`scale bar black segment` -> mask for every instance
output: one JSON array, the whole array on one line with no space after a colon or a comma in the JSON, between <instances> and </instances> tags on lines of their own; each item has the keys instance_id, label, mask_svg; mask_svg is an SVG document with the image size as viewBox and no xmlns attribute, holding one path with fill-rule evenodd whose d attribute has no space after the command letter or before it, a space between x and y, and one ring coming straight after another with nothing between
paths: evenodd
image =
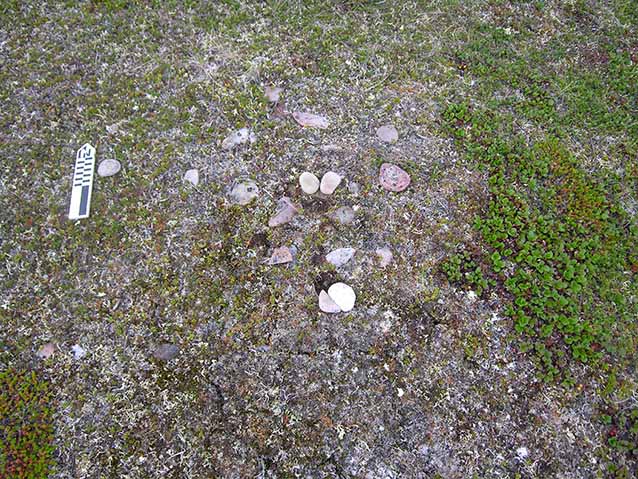
<instances>
[{"instance_id":1,"label":"scale bar black segment","mask_svg":"<svg viewBox=\"0 0 638 479\"><path fill-rule=\"evenodd\" d=\"M88 201L89 190L89 186L88 185L82 187L81 198L80 203L79 214L81 215L85 215L87 211Z\"/></svg>"}]
</instances>

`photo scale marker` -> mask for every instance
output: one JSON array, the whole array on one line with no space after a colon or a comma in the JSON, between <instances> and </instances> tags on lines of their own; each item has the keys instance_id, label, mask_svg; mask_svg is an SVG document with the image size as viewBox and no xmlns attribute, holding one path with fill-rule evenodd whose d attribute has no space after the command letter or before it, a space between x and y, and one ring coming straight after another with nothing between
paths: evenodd
<instances>
[{"instance_id":1,"label":"photo scale marker","mask_svg":"<svg viewBox=\"0 0 638 479\"><path fill-rule=\"evenodd\" d=\"M69 214L69 219L73 220L85 218L89 217L90 207L90 203L92 191L96 149L88 143L80 148L77 153L73 179L72 184L72 190Z\"/></svg>"}]
</instances>

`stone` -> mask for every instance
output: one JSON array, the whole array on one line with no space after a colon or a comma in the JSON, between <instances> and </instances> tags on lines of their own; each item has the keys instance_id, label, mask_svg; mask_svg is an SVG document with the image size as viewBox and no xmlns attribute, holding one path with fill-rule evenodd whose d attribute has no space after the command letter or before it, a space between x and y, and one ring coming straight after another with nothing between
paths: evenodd
<instances>
[{"instance_id":1,"label":"stone","mask_svg":"<svg viewBox=\"0 0 638 479\"><path fill-rule=\"evenodd\" d=\"M259 189L255 183L251 180L247 180L236 184L233 188L230 193L230 197L231 201L235 204L244 205L248 204L259 195Z\"/></svg>"},{"instance_id":2,"label":"stone","mask_svg":"<svg viewBox=\"0 0 638 479\"><path fill-rule=\"evenodd\" d=\"M298 213L298 208L286 197L282 197L278 202L277 208L277 212L274 216L270 218L268 225L271 227L275 227L289 222Z\"/></svg>"},{"instance_id":3,"label":"stone","mask_svg":"<svg viewBox=\"0 0 638 479\"><path fill-rule=\"evenodd\" d=\"M293 117L296 122L300 125L306 127L313 127L323 129L327 128L329 125L328 119L322 116L306 112L293 112Z\"/></svg>"},{"instance_id":4,"label":"stone","mask_svg":"<svg viewBox=\"0 0 638 479\"><path fill-rule=\"evenodd\" d=\"M341 282L337 282L328 288L328 295L343 312L347 312L352 310L356 301L356 295L353 289L348 285Z\"/></svg>"},{"instance_id":5,"label":"stone","mask_svg":"<svg viewBox=\"0 0 638 479\"><path fill-rule=\"evenodd\" d=\"M100 177L109 177L114 175L118 173L121 169L121 165L119 161L114 159L105 159L99 163L97 171Z\"/></svg>"},{"instance_id":6,"label":"stone","mask_svg":"<svg viewBox=\"0 0 638 479\"><path fill-rule=\"evenodd\" d=\"M40 347L36 354L40 358L45 360L51 357L55 352L55 344L50 342L45 344Z\"/></svg>"},{"instance_id":7,"label":"stone","mask_svg":"<svg viewBox=\"0 0 638 479\"><path fill-rule=\"evenodd\" d=\"M336 304L324 290L321 290L319 296L319 306L320 310L326 313L337 313L341 312L341 308Z\"/></svg>"},{"instance_id":8,"label":"stone","mask_svg":"<svg viewBox=\"0 0 638 479\"><path fill-rule=\"evenodd\" d=\"M381 167L379 178L380 183L384 189L394 192L400 192L406 189L410 185L411 179L407 172L394 164L384 163Z\"/></svg>"},{"instance_id":9,"label":"stone","mask_svg":"<svg viewBox=\"0 0 638 479\"><path fill-rule=\"evenodd\" d=\"M160 360L164 361L168 361L176 357L179 352L179 347L173 344L169 343L163 343L158 346L153 353L153 357Z\"/></svg>"},{"instance_id":10,"label":"stone","mask_svg":"<svg viewBox=\"0 0 638 479\"><path fill-rule=\"evenodd\" d=\"M393 252L388 248L386 247L376 248L375 253L379 261L379 265L383 268L387 267L391 262L393 258Z\"/></svg>"},{"instance_id":11,"label":"stone","mask_svg":"<svg viewBox=\"0 0 638 479\"><path fill-rule=\"evenodd\" d=\"M328 172L324 174L321 180L320 186L320 190L322 194L330 195L334 192L341 182L343 178L338 174L329 170Z\"/></svg>"},{"instance_id":12,"label":"stone","mask_svg":"<svg viewBox=\"0 0 638 479\"><path fill-rule=\"evenodd\" d=\"M326 255L326 260L330 263L336 267L340 267L344 265L350 261L354 255L356 250L353 248L340 248L333 251Z\"/></svg>"},{"instance_id":13,"label":"stone","mask_svg":"<svg viewBox=\"0 0 638 479\"><path fill-rule=\"evenodd\" d=\"M319 189L320 185L319 179L313 174L309 172L303 172L299 178L299 183L303 192L307 194L312 194L316 193Z\"/></svg>"},{"instance_id":14,"label":"stone","mask_svg":"<svg viewBox=\"0 0 638 479\"><path fill-rule=\"evenodd\" d=\"M191 183L193 186L197 186L199 182L199 173L197 169L188 169L184 175L184 181Z\"/></svg>"},{"instance_id":15,"label":"stone","mask_svg":"<svg viewBox=\"0 0 638 479\"><path fill-rule=\"evenodd\" d=\"M75 343L71 348L72 351L75 359L78 360L82 358L86 355L86 350L79 345Z\"/></svg>"},{"instance_id":16,"label":"stone","mask_svg":"<svg viewBox=\"0 0 638 479\"><path fill-rule=\"evenodd\" d=\"M265 96L269 102L273 103L277 103L279 101L281 92L283 91L283 89L279 87L278 87L269 86L265 87L264 92Z\"/></svg>"},{"instance_id":17,"label":"stone","mask_svg":"<svg viewBox=\"0 0 638 479\"><path fill-rule=\"evenodd\" d=\"M355 216L355 212L353 208L346 206L338 208L335 212L332 213L332 218L341 224L350 224L354 222Z\"/></svg>"},{"instance_id":18,"label":"stone","mask_svg":"<svg viewBox=\"0 0 638 479\"><path fill-rule=\"evenodd\" d=\"M349 182L347 187L350 193L351 193L356 196L357 195L358 195L361 189L360 185L356 182Z\"/></svg>"},{"instance_id":19,"label":"stone","mask_svg":"<svg viewBox=\"0 0 638 479\"><path fill-rule=\"evenodd\" d=\"M254 134L246 127L245 127L233 132L224 139L222 143L222 149L229 150L233 148L238 145L243 144L249 141L254 142L256 138Z\"/></svg>"},{"instance_id":20,"label":"stone","mask_svg":"<svg viewBox=\"0 0 638 479\"><path fill-rule=\"evenodd\" d=\"M276 248L273 252L272 256L267 260L267 264L271 265L275 265L288 263L292 261L293 259L292 251L286 246L281 246L283 247Z\"/></svg>"},{"instance_id":21,"label":"stone","mask_svg":"<svg viewBox=\"0 0 638 479\"><path fill-rule=\"evenodd\" d=\"M396 128L392 125L384 125L377 129L376 133L378 138L382 141L388 143L395 143L398 139L398 132Z\"/></svg>"}]
</instances>

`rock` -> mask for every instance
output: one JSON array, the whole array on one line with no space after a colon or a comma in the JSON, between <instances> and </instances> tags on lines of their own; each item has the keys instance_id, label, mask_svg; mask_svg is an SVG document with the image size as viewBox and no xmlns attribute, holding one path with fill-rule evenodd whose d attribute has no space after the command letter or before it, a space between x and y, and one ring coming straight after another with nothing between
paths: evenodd
<instances>
[{"instance_id":1,"label":"rock","mask_svg":"<svg viewBox=\"0 0 638 479\"><path fill-rule=\"evenodd\" d=\"M72 351L75 359L78 360L82 358L86 355L86 350L79 345L75 343L71 348Z\"/></svg>"},{"instance_id":2,"label":"rock","mask_svg":"<svg viewBox=\"0 0 638 479\"><path fill-rule=\"evenodd\" d=\"M355 212L353 208L346 206L338 208L335 212L332 213L332 218L341 224L350 224L354 221L355 217Z\"/></svg>"},{"instance_id":3,"label":"rock","mask_svg":"<svg viewBox=\"0 0 638 479\"><path fill-rule=\"evenodd\" d=\"M320 192L327 195L331 195L336 189L341 182L342 178L339 174L334 172L330 171L323 175L320 185Z\"/></svg>"},{"instance_id":4,"label":"rock","mask_svg":"<svg viewBox=\"0 0 638 479\"><path fill-rule=\"evenodd\" d=\"M340 248L333 251L326 255L326 260L330 263L336 267L340 267L344 265L350 261L354 255L356 250L353 248Z\"/></svg>"},{"instance_id":5,"label":"rock","mask_svg":"<svg viewBox=\"0 0 638 479\"><path fill-rule=\"evenodd\" d=\"M270 218L268 225L271 227L275 227L286 223L290 221L295 216L299 209L286 197L282 197L278 202L277 208L277 212L274 216Z\"/></svg>"},{"instance_id":6,"label":"rock","mask_svg":"<svg viewBox=\"0 0 638 479\"><path fill-rule=\"evenodd\" d=\"M354 291L351 287L344 283L339 282L332 285L328 290L328 295L343 312L347 312L353 309L356 300L356 296Z\"/></svg>"},{"instance_id":7,"label":"rock","mask_svg":"<svg viewBox=\"0 0 638 479\"><path fill-rule=\"evenodd\" d=\"M319 296L319 306L320 310L326 313L337 313L341 312L341 308L336 304L324 290L321 290Z\"/></svg>"},{"instance_id":8,"label":"rock","mask_svg":"<svg viewBox=\"0 0 638 479\"><path fill-rule=\"evenodd\" d=\"M386 247L376 248L375 253L379 261L379 265L383 268L387 267L391 262L393 258L393 252L388 248Z\"/></svg>"},{"instance_id":9,"label":"rock","mask_svg":"<svg viewBox=\"0 0 638 479\"><path fill-rule=\"evenodd\" d=\"M251 180L247 180L236 184L231 191L230 194L231 201L236 204L242 205L246 205L250 203L253 199L257 197L259 193L259 189L255 183Z\"/></svg>"},{"instance_id":10,"label":"rock","mask_svg":"<svg viewBox=\"0 0 638 479\"><path fill-rule=\"evenodd\" d=\"M277 103L280 99L280 95L283 90L282 88L278 87L266 86L264 92L265 96L269 102L273 103Z\"/></svg>"},{"instance_id":11,"label":"rock","mask_svg":"<svg viewBox=\"0 0 638 479\"><path fill-rule=\"evenodd\" d=\"M292 251L286 246L281 246L283 247L276 248L273 253L271 257L267 260L267 264L272 265L283 264L291 262L293 259Z\"/></svg>"},{"instance_id":12,"label":"rock","mask_svg":"<svg viewBox=\"0 0 638 479\"><path fill-rule=\"evenodd\" d=\"M114 175L118 173L121 169L121 165L119 161L114 159L106 159L99 163L97 172L100 177L109 177Z\"/></svg>"},{"instance_id":13,"label":"rock","mask_svg":"<svg viewBox=\"0 0 638 479\"><path fill-rule=\"evenodd\" d=\"M398 132L393 125L384 125L377 129L376 133L378 138L382 141L388 143L395 143L398 139Z\"/></svg>"},{"instance_id":14,"label":"rock","mask_svg":"<svg viewBox=\"0 0 638 479\"><path fill-rule=\"evenodd\" d=\"M222 143L222 149L228 150L233 148L238 145L243 144L249 141L254 143L255 139L255 135L248 128L244 127L232 133L225 138Z\"/></svg>"},{"instance_id":15,"label":"rock","mask_svg":"<svg viewBox=\"0 0 638 479\"><path fill-rule=\"evenodd\" d=\"M40 347L36 354L40 358L45 360L51 357L55 352L55 344L50 342L45 344Z\"/></svg>"},{"instance_id":16,"label":"rock","mask_svg":"<svg viewBox=\"0 0 638 479\"><path fill-rule=\"evenodd\" d=\"M197 186L199 182L199 173L197 169L190 169L186 171L186 172L183 179L188 182L192 184L193 186Z\"/></svg>"},{"instance_id":17,"label":"rock","mask_svg":"<svg viewBox=\"0 0 638 479\"><path fill-rule=\"evenodd\" d=\"M307 194L312 194L316 193L320 186L319 179L313 174L309 172L303 172L299 178L299 183L303 192Z\"/></svg>"},{"instance_id":18,"label":"rock","mask_svg":"<svg viewBox=\"0 0 638 479\"><path fill-rule=\"evenodd\" d=\"M164 361L168 361L176 357L179 352L179 347L173 344L169 343L163 343L157 347L153 353L153 357L160 360Z\"/></svg>"},{"instance_id":19,"label":"rock","mask_svg":"<svg viewBox=\"0 0 638 479\"><path fill-rule=\"evenodd\" d=\"M351 193L354 195L358 195L360 191L361 188L359 184L355 182L349 182L347 187L350 193Z\"/></svg>"},{"instance_id":20,"label":"rock","mask_svg":"<svg viewBox=\"0 0 638 479\"><path fill-rule=\"evenodd\" d=\"M381 167L379 178L379 180L383 188L389 191L400 192L406 189L409 185L411 181L410 176L402 169L394 164L384 163Z\"/></svg>"},{"instance_id":21,"label":"rock","mask_svg":"<svg viewBox=\"0 0 638 479\"><path fill-rule=\"evenodd\" d=\"M293 117L296 122L300 125L306 127L313 127L323 129L327 128L329 125L328 119L322 116L306 112L293 112Z\"/></svg>"}]
</instances>

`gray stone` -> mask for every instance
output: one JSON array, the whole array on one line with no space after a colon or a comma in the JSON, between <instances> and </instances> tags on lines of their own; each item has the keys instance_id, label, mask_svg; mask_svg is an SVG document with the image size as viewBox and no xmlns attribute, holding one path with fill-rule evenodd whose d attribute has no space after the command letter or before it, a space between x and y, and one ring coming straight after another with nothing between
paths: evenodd
<instances>
[{"instance_id":1,"label":"gray stone","mask_svg":"<svg viewBox=\"0 0 638 479\"><path fill-rule=\"evenodd\" d=\"M224 139L222 143L222 149L228 150L233 148L238 145L243 144L249 141L254 142L256 138L254 134L247 128L245 127L233 132Z\"/></svg>"},{"instance_id":2,"label":"gray stone","mask_svg":"<svg viewBox=\"0 0 638 479\"><path fill-rule=\"evenodd\" d=\"M119 161L114 159L106 159L99 163L97 172L100 177L107 177L112 176L118 173L121 169L121 165Z\"/></svg>"},{"instance_id":3,"label":"gray stone","mask_svg":"<svg viewBox=\"0 0 638 479\"><path fill-rule=\"evenodd\" d=\"M335 212L332 213L332 218L341 224L350 224L354 222L355 218L355 212L353 208L346 206L338 208Z\"/></svg>"},{"instance_id":4,"label":"gray stone","mask_svg":"<svg viewBox=\"0 0 638 479\"><path fill-rule=\"evenodd\" d=\"M176 357L179 352L179 347L173 344L169 343L163 343L157 347L153 353L153 357L160 360L164 361L168 361Z\"/></svg>"},{"instance_id":5,"label":"gray stone","mask_svg":"<svg viewBox=\"0 0 638 479\"><path fill-rule=\"evenodd\" d=\"M230 193L230 198L233 203L241 205L246 205L248 204L259 195L259 189L257 185L251 180L247 180L236 184L233 188Z\"/></svg>"},{"instance_id":6,"label":"gray stone","mask_svg":"<svg viewBox=\"0 0 638 479\"><path fill-rule=\"evenodd\" d=\"M353 248L340 248L333 251L326 255L326 260L330 263L336 267L340 267L344 265L350 261L354 255L356 250Z\"/></svg>"}]
</instances>

